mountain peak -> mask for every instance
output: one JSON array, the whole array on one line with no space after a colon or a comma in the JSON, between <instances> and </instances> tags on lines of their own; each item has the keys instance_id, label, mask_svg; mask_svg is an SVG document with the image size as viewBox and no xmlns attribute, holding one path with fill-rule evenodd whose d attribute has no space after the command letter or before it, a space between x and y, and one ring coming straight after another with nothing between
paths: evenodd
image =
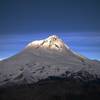
<instances>
[{"instance_id":1,"label":"mountain peak","mask_svg":"<svg viewBox=\"0 0 100 100\"><path fill-rule=\"evenodd\" d=\"M60 38L56 35L52 35L50 36L46 39L53 41L58 40Z\"/></svg>"},{"instance_id":2,"label":"mountain peak","mask_svg":"<svg viewBox=\"0 0 100 100\"><path fill-rule=\"evenodd\" d=\"M62 51L65 50L66 47L68 50L69 47L65 45L63 41L57 36L55 35L51 35L53 36L49 36L48 38L41 40L34 41L28 44L28 47L43 48L45 48L58 50Z\"/></svg>"}]
</instances>

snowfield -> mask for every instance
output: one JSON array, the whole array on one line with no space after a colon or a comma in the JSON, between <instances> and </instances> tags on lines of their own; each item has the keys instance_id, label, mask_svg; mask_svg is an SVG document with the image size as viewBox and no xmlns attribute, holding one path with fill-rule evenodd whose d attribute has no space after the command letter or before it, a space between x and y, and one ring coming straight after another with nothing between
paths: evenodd
<instances>
[{"instance_id":1,"label":"snowfield","mask_svg":"<svg viewBox=\"0 0 100 100\"><path fill-rule=\"evenodd\" d=\"M60 39L56 36L54 35L42 40L34 41L30 43L19 53L9 58L2 61L0 61L0 86L12 83L18 84L29 83L37 82L40 80L45 79L51 76L64 77L65 77L66 74L69 78L72 74L74 78L82 78L77 73L81 72L83 76L87 77L88 75L92 75L94 80L94 78L99 78L100 76L100 62L98 61L94 61L80 55L74 52Z\"/></svg>"}]
</instances>

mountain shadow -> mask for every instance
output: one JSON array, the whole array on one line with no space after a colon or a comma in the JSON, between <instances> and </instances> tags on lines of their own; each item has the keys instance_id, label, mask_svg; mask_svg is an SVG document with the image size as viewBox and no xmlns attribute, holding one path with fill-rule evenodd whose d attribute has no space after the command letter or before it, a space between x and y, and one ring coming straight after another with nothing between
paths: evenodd
<instances>
[{"instance_id":1,"label":"mountain shadow","mask_svg":"<svg viewBox=\"0 0 100 100\"><path fill-rule=\"evenodd\" d=\"M18 85L9 86L4 88L4 87L0 89L0 100L99 100L100 98L100 80L86 81L81 81L77 79L67 78L68 79L64 78L55 77L51 77L33 84L29 84L28 86L28 84Z\"/></svg>"}]
</instances>

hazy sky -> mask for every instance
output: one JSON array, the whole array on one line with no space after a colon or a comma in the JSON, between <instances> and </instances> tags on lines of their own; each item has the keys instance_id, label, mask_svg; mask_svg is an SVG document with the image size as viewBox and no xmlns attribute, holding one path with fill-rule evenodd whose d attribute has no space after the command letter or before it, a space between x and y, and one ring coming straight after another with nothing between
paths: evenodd
<instances>
[{"instance_id":1,"label":"hazy sky","mask_svg":"<svg viewBox=\"0 0 100 100\"><path fill-rule=\"evenodd\" d=\"M0 0L0 59L10 56L17 53L18 52L24 48L26 44L33 40L38 39L46 38L48 35L55 34L59 36L74 50L90 58L96 59L100 59L100 9L100 0Z\"/></svg>"}]
</instances>

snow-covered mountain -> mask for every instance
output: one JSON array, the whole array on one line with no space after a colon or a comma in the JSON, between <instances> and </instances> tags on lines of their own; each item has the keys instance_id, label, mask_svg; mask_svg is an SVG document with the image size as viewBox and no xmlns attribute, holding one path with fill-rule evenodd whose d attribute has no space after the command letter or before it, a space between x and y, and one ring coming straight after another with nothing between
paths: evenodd
<instances>
[{"instance_id":1,"label":"snow-covered mountain","mask_svg":"<svg viewBox=\"0 0 100 100\"><path fill-rule=\"evenodd\" d=\"M70 77L82 79L84 76L84 79L93 80L91 79L99 78L100 76L100 62L98 61L94 61L80 55L74 52L60 39L56 36L54 35L42 40L34 41L30 43L19 53L14 56L11 57L2 61L0 61L0 85L4 85L12 83L18 84L29 83L37 82L40 80L45 79L52 76L57 77Z\"/></svg>"}]
</instances>

